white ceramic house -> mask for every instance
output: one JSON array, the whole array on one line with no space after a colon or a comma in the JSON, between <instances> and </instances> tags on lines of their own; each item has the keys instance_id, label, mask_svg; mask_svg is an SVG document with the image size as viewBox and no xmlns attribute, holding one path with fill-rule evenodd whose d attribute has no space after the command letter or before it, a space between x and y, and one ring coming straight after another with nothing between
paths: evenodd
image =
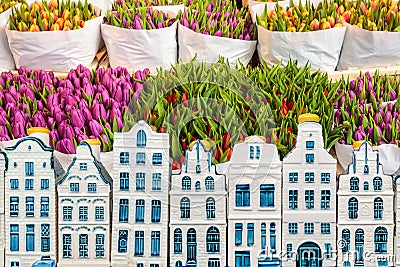
<instances>
[{"instance_id":1,"label":"white ceramic house","mask_svg":"<svg viewBox=\"0 0 400 267\"><path fill-rule=\"evenodd\" d=\"M338 251L338 266L363 266L367 267L384 266L393 266L395 262L394 257L394 195L392 177L388 175L384 175L382 167L379 160L379 152L374 150L367 142L356 142L353 146L353 161L348 168L347 173L339 176L338 205L338 240L342 240L342 244Z\"/></svg>"},{"instance_id":2,"label":"white ceramic house","mask_svg":"<svg viewBox=\"0 0 400 267\"><path fill-rule=\"evenodd\" d=\"M6 154L0 150L0 266L4 266L4 258L6 237L5 234L5 211L4 204L5 206L4 199L5 201L4 193L5 181L4 176L6 165Z\"/></svg>"},{"instance_id":3,"label":"white ceramic house","mask_svg":"<svg viewBox=\"0 0 400 267\"><path fill-rule=\"evenodd\" d=\"M138 267L166 267L168 258L168 235L169 203L168 199L170 168L169 155L169 135L165 133L156 133L145 121L140 121L128 132L114 133L113 193L112 232L112 240L111 263L113 267L123 267L127 266Z\"/></svg>"},{"instance_id":4,"label":"white ceramic house","mask_svg":"<svg viewBox=\"0 0 400 267\"><path fill-rule=\"evenodd\" d=\"M76 155L66 171L66 173L58 183L58 262L57 266L62 267L85 266L110 267L110 246L111 242L110 237L111 230L110 225L111 220L110 215L111 191L112 179L101 163L98 161L100 157L100 142L97 140L85 140L77 148Z\"/></svg>"},{"instance_id":5,"label":"white ceramic house","mask_svg":"<svg viewBox=\"0 0 400 267\"><path fill-rule=\"evenodd\" d=\"M14 146L5 148L8 160L8 167L5 173L5 232L6 241L5 250L5 266L10 267L31 267L34 262L38 260L43 256L50 256L52 260L56 260L57 252L56 242L57 238L56 177L64 172L58 162L53 156L53 150L49 145L49 131L44 128L35 128L28 129L29 136L18 140Z\"/></svg>"},{"instance_id":6,"label":"white ceramic house","mask_svg":"<svg viewBox=\"0 0 400 267\"><path fill-rule=\"evenodd\" d=\"M281 249L281 223L282 215L281 190L282 186L281 175L282 166L276 146L272 144L267 144L262 138L255 136L247 138L244 142L235 145L227 170L228 196L228 265L233 267L252 266L280 266L280 262L279 257Z\"/></svg>"},{"instance_id":7,"label":"white ceramic house","mask_svg":"<svg viewBox=\"0 0 400 267\"><path fill-rule=\"evenodd\" d=\"M211 267L221 267L226 266L226 257L227 253L226 246L227 239L226 204L226 189L225 176L217 174L215 165L212 165L212 153L208 142L199 140L191 144L190 150L186 151L186 159L179 174L171 174L170 209L170 266Z\"/></svg>"},{"instance_id":8,"label":"white ceramic house","mask_svg":"<svg viewBox=\"0 0 400 267\"><path fill-rule=\"evenodd\" d=\"M283 196L282 205L283 209L282 232L282 249L284 253L282 259L282 266L289 267L293 266L302 267L336 266L336 258L334 253L336 249L336 161L325 149L322 132L322 127L319 123L319 117L312 114L304 114L299 116L298 132L296 146L283 160Z\"/></svg>"}]
</instances>

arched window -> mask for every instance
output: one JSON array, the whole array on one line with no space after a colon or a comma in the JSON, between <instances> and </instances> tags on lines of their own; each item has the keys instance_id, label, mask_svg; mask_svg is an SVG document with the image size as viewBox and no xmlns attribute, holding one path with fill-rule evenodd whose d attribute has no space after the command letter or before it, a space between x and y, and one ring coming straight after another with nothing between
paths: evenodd
<instances>
[{"instance_id":1,"label":"arched window","mask_svg":"<svg viewBox=\"0 0 400 267\"><path fill-rule=\"evenodd\" d=\"M383 218L383 200L379 197L378 197L374 199L374 219L378 219L379 220Z\"/></svg>"},{"instance_id":2,"label":"arched window","mask_svg":"<svg viewBox=\"0 0 400 267\"><path fill-rule=\"evenodd\" d=\"M190 217L190 200L186 197L185 197L181 199L180 206L181 214L181 218L185 219L189 219Z\"/></svg>"},{"instance_id":3,"label":"arched window","mask_svg":"<svg viewBox=\"0 0 400 267\"><path fill-rule=\"evenodd\" d=\"M352 177L350 180L350 189L352 192L356 192L359 191L359 179L356 177Z\"/></svg>"},{"instance_id":4,"label":"arched window","mask_svg":"<svg viewBox=\"0 0 400 267\"><path fill-rule=\"evenodd\" d=\"M348 206L348 213L349 219L357 219L358 217L358 200L355 198L353 197L349 199Z\"/></svg>"},{"instance_id":5,"label":"arched window","mask_svg":"<svg viewBox=\"0 0 400 267\"><path fill-rule=\"evenodd\" d=\"M220 235L219 231L217 227L216 227L213 226L208 229L207 234L206 240L207 246L207 252L216 253L220 251Z\"/></svg>"},{"instance_id":6,"label":"arched window","mask_svg":"<svg viewBox=\"0 0 400 267\"><path fill-rule=\"evenodd\" d=\"M187 263L196 263L197 261L197 247L196 234L196 230L192 228L190 228L187 233Z\"/></svg>"},{"instance_id":7,"label":"arched window","mask_svg":"<svg viewBox=\"0 0 400 267\"><path fill-rule=\"evenodd\" d=\"M182 263L179 259L175 264L175 267L182 267Z\"/></svg>"},{"instance_id":8,"label":"arched window","mask_svg":"<svg viewBox=\"0 0 400 267\"><path fill-rule=\"evenodd\" d=\"M374 240L375 252L378 253L385 253L387 252L387 248L388 234L387 229L383 227L380 226L375 229Z\"/></svg>"},{"instance_id":9,"label":"arched window","mask_svg":"<svg viewBox=\"0 0 400 267\"><path fill-rule=\"evenodd\" d=\"M363 263L364 261L364 231L361 229L357 229L355 235L355 242L356 264L359 263Z\"/></svg>"},{"instance_id":10,"label":"arched window","mask_svg":"<svg viewBox=\"0 0 400 267\"><path fill-rule=\"evenodd\" d=\"M276 225L273 221L271 224L270 222L270 244L271 250L274 252L272 253L276 252Z\"/></svg>"},{"instance_id":11,"label":"arched window","mask_svg":"<svg viewBox=\"0 0 400 267\"><path fill-rule=\"evenodd\" d=\"M368 191L369 189L369 183L368 182L364 182L364 191Z\"/></svg>"},{"instance_id":12,"label":"arched window","mask_svg":"<svg viewBox=\"0 0 400 267\"><path fill-rule=\"evenodd\" d=\"M213 177L209 176L205 179L205 183L206 191L214 191L214 181Z\"/></svg>"},{"instance_id":13,"label":"arched window","mask_svg":"<svg viewBox=\"0 0 400 267\"><path fill-rule=\"evenodd\" d=\"M181 254L182 252L182 230L178 228L174 230L174 253L177 254Z\"/></svg>"},{"instance_id":14,"label":"arched window","mask_svg":"<svg viewBox=\"0 0 400 267\"><path fill-rule=\"evenodd\" d=\"M382 179L379 177L375 177L373 180L374 191L381 191L382 189Z\"/></svg>"},{"instance_id":15,"label":"arched window","mask_svg":"<svg viewBox=\"0 0 400 267\"><path fill-rule=\"evenodd\" d=\"M191 190L191 178L187 176L184 176L182 179L182 190L186 190L185 191Z\"/></svg>"},{"instance_id":16,"label":"arched window","mask_svg":"<svg viewBox=\"0 0 400 267\"><path fill-rule=\"evenodd\" d=\"M207 219L214 219L215 217L215 200L211 197L206 200L206 213Z\"/></svg>"},{"instance_id":17,"label":"arched window","mask_svg":"<svg viewBox=\"0 0 400 267\"><path fill-rule=\"evenodd\" d=\"M343 229L342 232L342 241L343 243L341 245L343 254L344 253L345 253L349 252L350 246L350 233L349 229Z\"/></svg>"},{"instance_id":18,"label":"arched window","mask_svg":"<svg viewBox=\"0 0 400 267\"><path fill-rule=\"evenodd\" d=\"M146 145L147 139L146 134L143 130L139 130L137 134L137 147L146 147Z\"/></svg>"},{"instance_id":19,"label":"arched window","mask_svg":"<svg viewBox=\"0 0 400 267\"><path fill-rule=\"evenodd\" d=\"M195 187L196 191L200 191L201 189L201 184L198 180L195 184Z\"/></svg>"},{"instance_id":20,"label":"arched window","mask_svg":"<svg viewBox=\"0 0 400 267\"><path fill-rule=\"evenodd\" d=\"M266 223L262 223L261 226L261 249L265 249L266 247Z\"/></svg>"}]
</instances>

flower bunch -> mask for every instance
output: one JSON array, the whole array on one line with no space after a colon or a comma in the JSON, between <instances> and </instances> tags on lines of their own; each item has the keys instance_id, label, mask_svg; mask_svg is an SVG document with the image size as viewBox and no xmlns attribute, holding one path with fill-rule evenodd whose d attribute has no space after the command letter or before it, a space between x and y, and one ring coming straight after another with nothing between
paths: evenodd
<instances>
[{"instance_id":1,"label":"flower bunch","mask_svg":"<svg viewBox=\"0 0 400 267\"><path fill-rule=\"evenodd\" d=\"M129 29L144 30L159 29L171 26L174 22L174 19L172 19L165 13L161 11L156 10L151 7L137 8L124 11L122 8L118 8L118 11L108 11L106 15L103 20L104 24L108 24L114 26Z\"/></svg>"},{"instance_id":2,"label":"flower bunch","mask_svg":"<svg viewBox=\"0 0 400 267\"><path fill-rule=\"evenodd\" d=\"M0 14L4 12L10 8L14 6L18 3L18 1L12 0L3 0L5 1L1 1L0 6Z\"/></svg>"},{"instance_id":3,"label":"flower bunch","mask_svg":"<svg viewBox=\"0 0 400 267\"><path fill-rule=\"evenodd\" d=\"M252 40L256 39L254 26L247 8L238 9L235 5L230 2L220 0L216 0L209 3L206 1L203 3L197 2L193 4L187 11L178 13L178 17L182 25L198 33L215 36L237 39L244 40Z\"/></svg>"},{"instance_id":4,"label":"flower bunch","mask_svg":"<svg viewBox=\"0 0 400 267\"><path fill-rule=\"evenodd\" d=\"M112 10L116 11L119 7L120 8L127 10L142 7L158 6L175 5L181 4L184 2L180 0L115 0L113 4L112 5Z\"/></svg>"},{"instance_id":5,"label":"flower bunch","mask_svg":"<svg viewBox=\"0 0 400 267\"><path fill-rule=\"evenodd\" d=\"M294 6L293 4L285 9L278 4L276 5L274 10L267 10L267 5L262 16L257 16L257 24L271 31L292 32L306 32L329 29L344 26L338 22L337 9L337 5L327 3L326 1L319 3L316 8L308 0L304 6L300 2L299 6Z\"/></svg>"},{"instance_id":6,"label":"flower bunch","mask_svg":"<svg viewBox=\"0 0 400 267\"><path fill-rule=\"evenodd\" d=\"M48 4L46 1L41 2L36 1L29 6L25 3L22 4L20 9L11 13L9 20L9 29L23 32L60 31L78 30L84 27L86 21L90 20L97 17L92 6L88 4L87 0L85 0L85 3L80 2L76 3L69 0L65 2L60 2L57 0L50 0Z\"/></svg>"}]
</instances>

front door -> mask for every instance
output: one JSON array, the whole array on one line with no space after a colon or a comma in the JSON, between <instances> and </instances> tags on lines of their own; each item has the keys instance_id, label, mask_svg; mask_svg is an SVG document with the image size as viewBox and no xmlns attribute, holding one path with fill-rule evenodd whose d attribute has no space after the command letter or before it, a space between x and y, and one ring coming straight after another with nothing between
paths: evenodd
<instances>
[{"instance_id":1,"label":"front door","mask_svg":"<svg viewBox=\"0 0 400 267\"><path fill-rule=\"evenodd\" d=\"M299 267L322 267L321 250L318 245L312 242L306 242L301 245L298 250L298 257L296 266Z\"/></svg>"}]
</instances>

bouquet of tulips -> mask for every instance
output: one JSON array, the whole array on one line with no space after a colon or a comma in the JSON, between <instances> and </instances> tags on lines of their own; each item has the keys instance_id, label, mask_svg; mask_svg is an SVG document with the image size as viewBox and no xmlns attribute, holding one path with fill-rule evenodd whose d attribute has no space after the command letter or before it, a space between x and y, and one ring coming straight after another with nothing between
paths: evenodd
<instances>
[{"instance_id":1,"label":"bouquet of tulips","mask_svg":"<svg viewBox=\"0 0 400 267\"><path fill-rule=\"evenodd\" d=\"M10 8L14 6L18 3L18 1L12 0L5 0L0 3L0 14L6 11Z\"/></svg>"},{"instance_id":2,"label":"bouquet of tulips","mask_svg":"<svg viewBox=\"0 0 400 267\"><path fill-rule=\"evenodd\" d=\"M122 8L127 10L142 7L158 6L179 5L183 3L183 1L177 0L126 0L115 0L115 1L112 6L112 10L116 11L118 8Z\"/></svg>"},{"instance_id":3,"label":"bouquet of tulips","mask_svg":"<svg viewBox=\"0 0 400 267\"><path fill-rule=\"evenodd\" d=\"M8 22L8 18L11 13L11 8L16 6L18 3L18 1L12 0L2 0L0 3L0 52L1 50L0 57L0 71L14 69L15 67L14 60L10 51L5 30L5 28Z\"/></svg>"}]
</instances>

